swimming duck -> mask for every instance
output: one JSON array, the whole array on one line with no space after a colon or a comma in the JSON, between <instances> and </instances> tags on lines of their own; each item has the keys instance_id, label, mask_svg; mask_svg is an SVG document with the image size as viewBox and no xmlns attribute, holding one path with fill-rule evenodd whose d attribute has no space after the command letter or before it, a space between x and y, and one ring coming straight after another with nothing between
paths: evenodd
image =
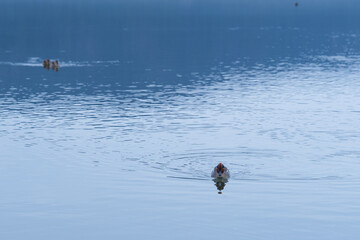
<instances>
[{"instance_id":1,"label":"swimming duck","mask_svg":"<svg viewBox=\"0 0 360 240\"><path fill-rule=\"evenodd\" d=\"M51 62L51 66L52 70L58 71L58 70L60 66L58 60L53 61Z\"/></svg>"},{"instance_id":2,"label":"swimming duck","mask_svg":"<svg viewBox=\"0 0 360 240\"><path fill-rule=\"evenodd\" d=\"M44 68L48 70L50 69L50 60L48 59L44 60L42 63Z\"/></svg>"},{"instance_id":3,"label":"swimming duck","mask_svg":"<svg viewBox=\"0 0 360 240\"><path fill-rule=\"evenodd\" d=\"M214 169L211 174L211 177L216 178L230 178L230 173L228 169L221 163L219 163Z\"/></svg>"}]
</instances>

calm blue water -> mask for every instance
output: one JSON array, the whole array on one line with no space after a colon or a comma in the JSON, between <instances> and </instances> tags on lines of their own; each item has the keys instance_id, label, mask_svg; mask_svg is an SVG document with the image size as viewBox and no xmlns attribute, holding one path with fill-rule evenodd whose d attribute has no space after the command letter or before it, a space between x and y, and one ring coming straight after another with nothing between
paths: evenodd
<instances>
[{"instance_id":1,"label":"calm blue water","mask_svg":"<svg viewBox=\"0 0 360 240\"><path fill-rule=\"evenodd\" d=\"M52 1L15 1L3 0L0 7L0 239L178 239L190 238L203 239L355 239L360 233L360 149L360 30L358 26L360 3L353 1L300 1L296 8L293 1L175 1ZM220 195L210 176L212 168L221 161L231 170L232 176ZM59 59L61 66L59 72L43 70L41 63L44 58Z\"/></svg>"}]
</instances>

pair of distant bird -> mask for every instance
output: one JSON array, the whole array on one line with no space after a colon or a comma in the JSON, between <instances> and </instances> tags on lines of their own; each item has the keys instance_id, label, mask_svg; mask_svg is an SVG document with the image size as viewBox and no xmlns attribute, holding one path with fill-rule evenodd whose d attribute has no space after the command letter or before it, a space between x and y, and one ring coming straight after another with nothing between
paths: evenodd
<instances>
[{"instance_id":1,"label":"pair of distant bird","mask_svg":"<svg viewBox=\"0 0 360 240\"><path fill-rule=\"evenodd\" d=\"M52 70L58 71L60 67L60 65L58 61L59 60L51 61L49 59L45 59L47 60L44 60L42 64L43 64L43 67L48 70L50 69L50 66Z\"/></svg>"},{"instance_id":2,"label":"pair of distant bird","mask_svg":"<svg viewBox=\"0 0 360 240\"><path fill-rule=\"evenodd\" d=\"M221 163L219 163L213 170L211 174L211 177L216 178L226 178L224 179L230 178L230 171Z\"/></svg>"}]
</instances>

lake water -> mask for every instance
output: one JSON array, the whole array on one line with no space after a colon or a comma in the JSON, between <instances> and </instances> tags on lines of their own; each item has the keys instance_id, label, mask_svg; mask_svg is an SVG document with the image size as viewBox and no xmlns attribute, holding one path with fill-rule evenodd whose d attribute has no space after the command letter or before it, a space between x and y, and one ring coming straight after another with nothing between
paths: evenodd
<instances>
[{"instance_id":1,"label":"lake water","mask_svg":"<svg viewBox=\"0 0 360 240\"><path fill-rule=\"evenodd\" d=\"M360 4L355 1L315 1L310 3L301 0L296 8L293 1L178 1L174 2L157 0L145 1L13 1L3 0L0 7L0 239L13 239L201 239L355 239L360 233L360 128L360 30L358 26ZM212 170L220 161L230 169L231 177L220 194L210 176ZM41 63L46 58L59 59L61 66L59 72L44 70Z\"/></svg>"}]
</instances>

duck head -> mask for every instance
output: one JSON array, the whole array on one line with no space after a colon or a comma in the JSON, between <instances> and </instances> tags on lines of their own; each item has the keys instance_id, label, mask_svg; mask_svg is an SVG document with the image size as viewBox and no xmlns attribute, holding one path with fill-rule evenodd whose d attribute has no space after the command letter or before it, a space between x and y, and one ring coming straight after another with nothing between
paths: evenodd
<instances>
[{"instance_id":1,"label":"duck head","mask_svg":"<svg viewBox=\"0 0 360 240\"><path fill-rule=\"evenodd\" d=\"M225 170L225 166L221 163L219 163L216 168L216 172L218 173L219 177L221 177Z\"/></svg>"}]
</instances>

